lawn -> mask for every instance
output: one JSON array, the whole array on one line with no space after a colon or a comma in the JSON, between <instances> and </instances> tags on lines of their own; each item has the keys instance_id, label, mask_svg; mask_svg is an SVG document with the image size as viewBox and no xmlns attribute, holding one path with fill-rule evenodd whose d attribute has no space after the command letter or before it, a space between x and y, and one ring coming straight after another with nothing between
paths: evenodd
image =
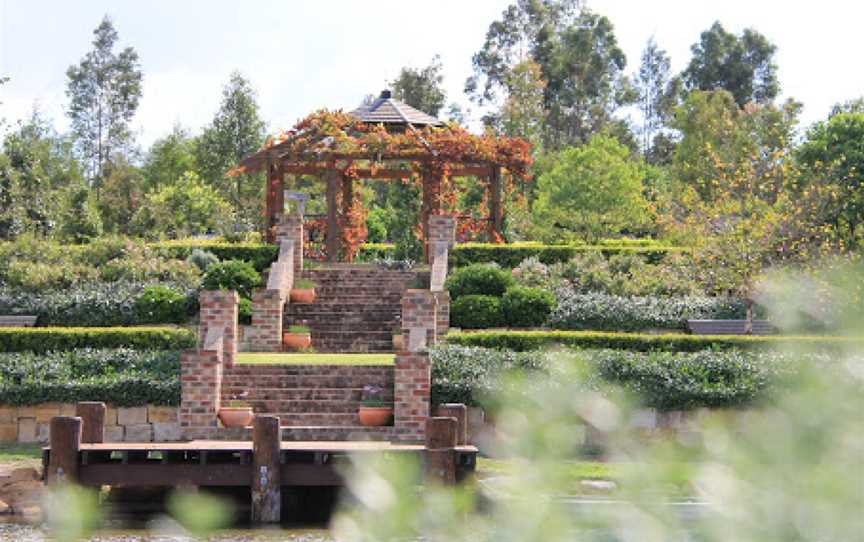
<instances>
[{"instance_id":1,"label":"lawn","mask_svg":"<svg viewBox=\"0 0 864 542\"><path fill-rule=\"evenodd\" d=\"M390 353L281 353L256 352L242 352L237 354L236 363L241 364L273 364L296 365L393 365L395 355Z\"/></svg>"},{"instance_id":2,"label":"lawn","mask_svg":"<svg viewBox=\"0 0 864 542\"><path fill-rule=\"evenodd\" d=\"M0 464L17 462L27 460L41 459L42 455L42 444L36 443L26 443L4 442L0 444Z\"/></svg>"}]
</instances>

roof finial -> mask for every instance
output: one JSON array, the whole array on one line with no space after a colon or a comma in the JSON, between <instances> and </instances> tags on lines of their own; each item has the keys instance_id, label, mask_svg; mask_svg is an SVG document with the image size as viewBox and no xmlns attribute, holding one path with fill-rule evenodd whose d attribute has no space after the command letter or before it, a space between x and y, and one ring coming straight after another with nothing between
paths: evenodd
<instances>
[{"instance_id":1,"label":"roof finial","mask_svg":"<svg viewBox=\"0 0 864 542\"><path fill-rule=\"evenodd\" d=\"M390 90L385 89L385 90L382 91L380 97L382 99L390 99L392 96L392 94Z\"/></svg>"}]
</instances>

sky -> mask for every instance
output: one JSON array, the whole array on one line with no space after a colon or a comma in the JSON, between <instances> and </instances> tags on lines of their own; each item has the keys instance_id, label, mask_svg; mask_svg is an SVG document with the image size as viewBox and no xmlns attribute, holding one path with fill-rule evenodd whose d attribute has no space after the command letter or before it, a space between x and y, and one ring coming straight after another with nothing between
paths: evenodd
<instances>
[{"instance_id":1,"label":"sky","mask_svg":"<svg viewBox=\"0 0 864 542\"><path fill-rule=\"evenodd\" d=\"M316 108L353 109L366 94L378 94L403 66L424 67L436 53L442 57L448 100L469 105L462 88L471 71L471 56L480 49L489 24L496 19L512 0L292 0L145 0L0 0L0 76L11 77L0 89L0 116L8 121L28 117L35 105L62 131L68 129L65 69L78 62L91 48L92 32L106 13L111 17L119 34L119 45L135 47L144 73L143 96L132 127L144 149L178 123L196 132L211 120L219 105L222 88L235 68L251 80L270 132L288 128ZM690 47L716 19L735 34L752 26L779 47L776 57L782 98L792 97L804 103L803 126L826 117L833 104L864 95L864 71L861 67L859 36L864 3L847 0L800 1L750 0L703 1L699 0L588 0L589 8L610 18L632 73L638 68L639 56L650 35L671 55L673 71L683 70L690 59Z\"/></svg>"}]
</instances>

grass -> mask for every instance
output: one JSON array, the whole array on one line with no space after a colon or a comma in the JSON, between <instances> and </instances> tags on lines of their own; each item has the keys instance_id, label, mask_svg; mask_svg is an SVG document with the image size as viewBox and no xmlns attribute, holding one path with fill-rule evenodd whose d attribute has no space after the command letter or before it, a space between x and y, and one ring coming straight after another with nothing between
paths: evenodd
<instances>
[{"instance_id":1,"label":"grass","mask_svg":"<svg viewBox=\"0 0 864 542\"><path fill-rule=\"evenodd\" d=\"M1 442L0 445L0 463L4 463L17 462L25 460L41 459L42 455L42 444L36 443Z\"/></svg>"},{"instance_id":2,"label":"grass","mask_svg":"<svg viewBox=\"0 0 864 542\"><path fill-rule=\"evenodd\" d=\"M272 364L297 365L394 365L395 354L385 353L366 354L350 353L278 353L256 352L242 352L237 354L236 363L241 364Z\"/></svg>"},{"instance_id":3,"label":"grass","mask_svg":"<svg viewBox=\"0 0 864 542\"><path fill-rule=\"evenodd\" d=\"M569 479L577 480L609 480L620 477L620 468L614 464L591 461L575 461L561 464L561 475ZM476 473L481 477L502 476L518 474L520 468L517 462L510 460L478 457Z\"/></svg>"}]
</instances>

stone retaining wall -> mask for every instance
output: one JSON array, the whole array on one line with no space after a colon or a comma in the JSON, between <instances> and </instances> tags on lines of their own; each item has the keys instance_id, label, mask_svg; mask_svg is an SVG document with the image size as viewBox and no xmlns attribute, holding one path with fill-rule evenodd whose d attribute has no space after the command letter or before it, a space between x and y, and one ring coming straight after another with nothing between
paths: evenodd
<instances>
[{"instance_id":1,"label":"stone retaining wall","mask_svg":"<svg viewBox=\"0 0 864 542\"><path fill-rule=\"evenodd\" d=\"M106 412L105 423L105 442L132 442L173 441L180 440L180 427L178 421L178 408L152 405L137 407L113 407L109 405ZM18 406L0 405L0 442L15 442L28 443L48 441L50 419L56 416L75 416L76 405L72 403L44 403L30 406Z\"/></svg>"}]
</instances>

